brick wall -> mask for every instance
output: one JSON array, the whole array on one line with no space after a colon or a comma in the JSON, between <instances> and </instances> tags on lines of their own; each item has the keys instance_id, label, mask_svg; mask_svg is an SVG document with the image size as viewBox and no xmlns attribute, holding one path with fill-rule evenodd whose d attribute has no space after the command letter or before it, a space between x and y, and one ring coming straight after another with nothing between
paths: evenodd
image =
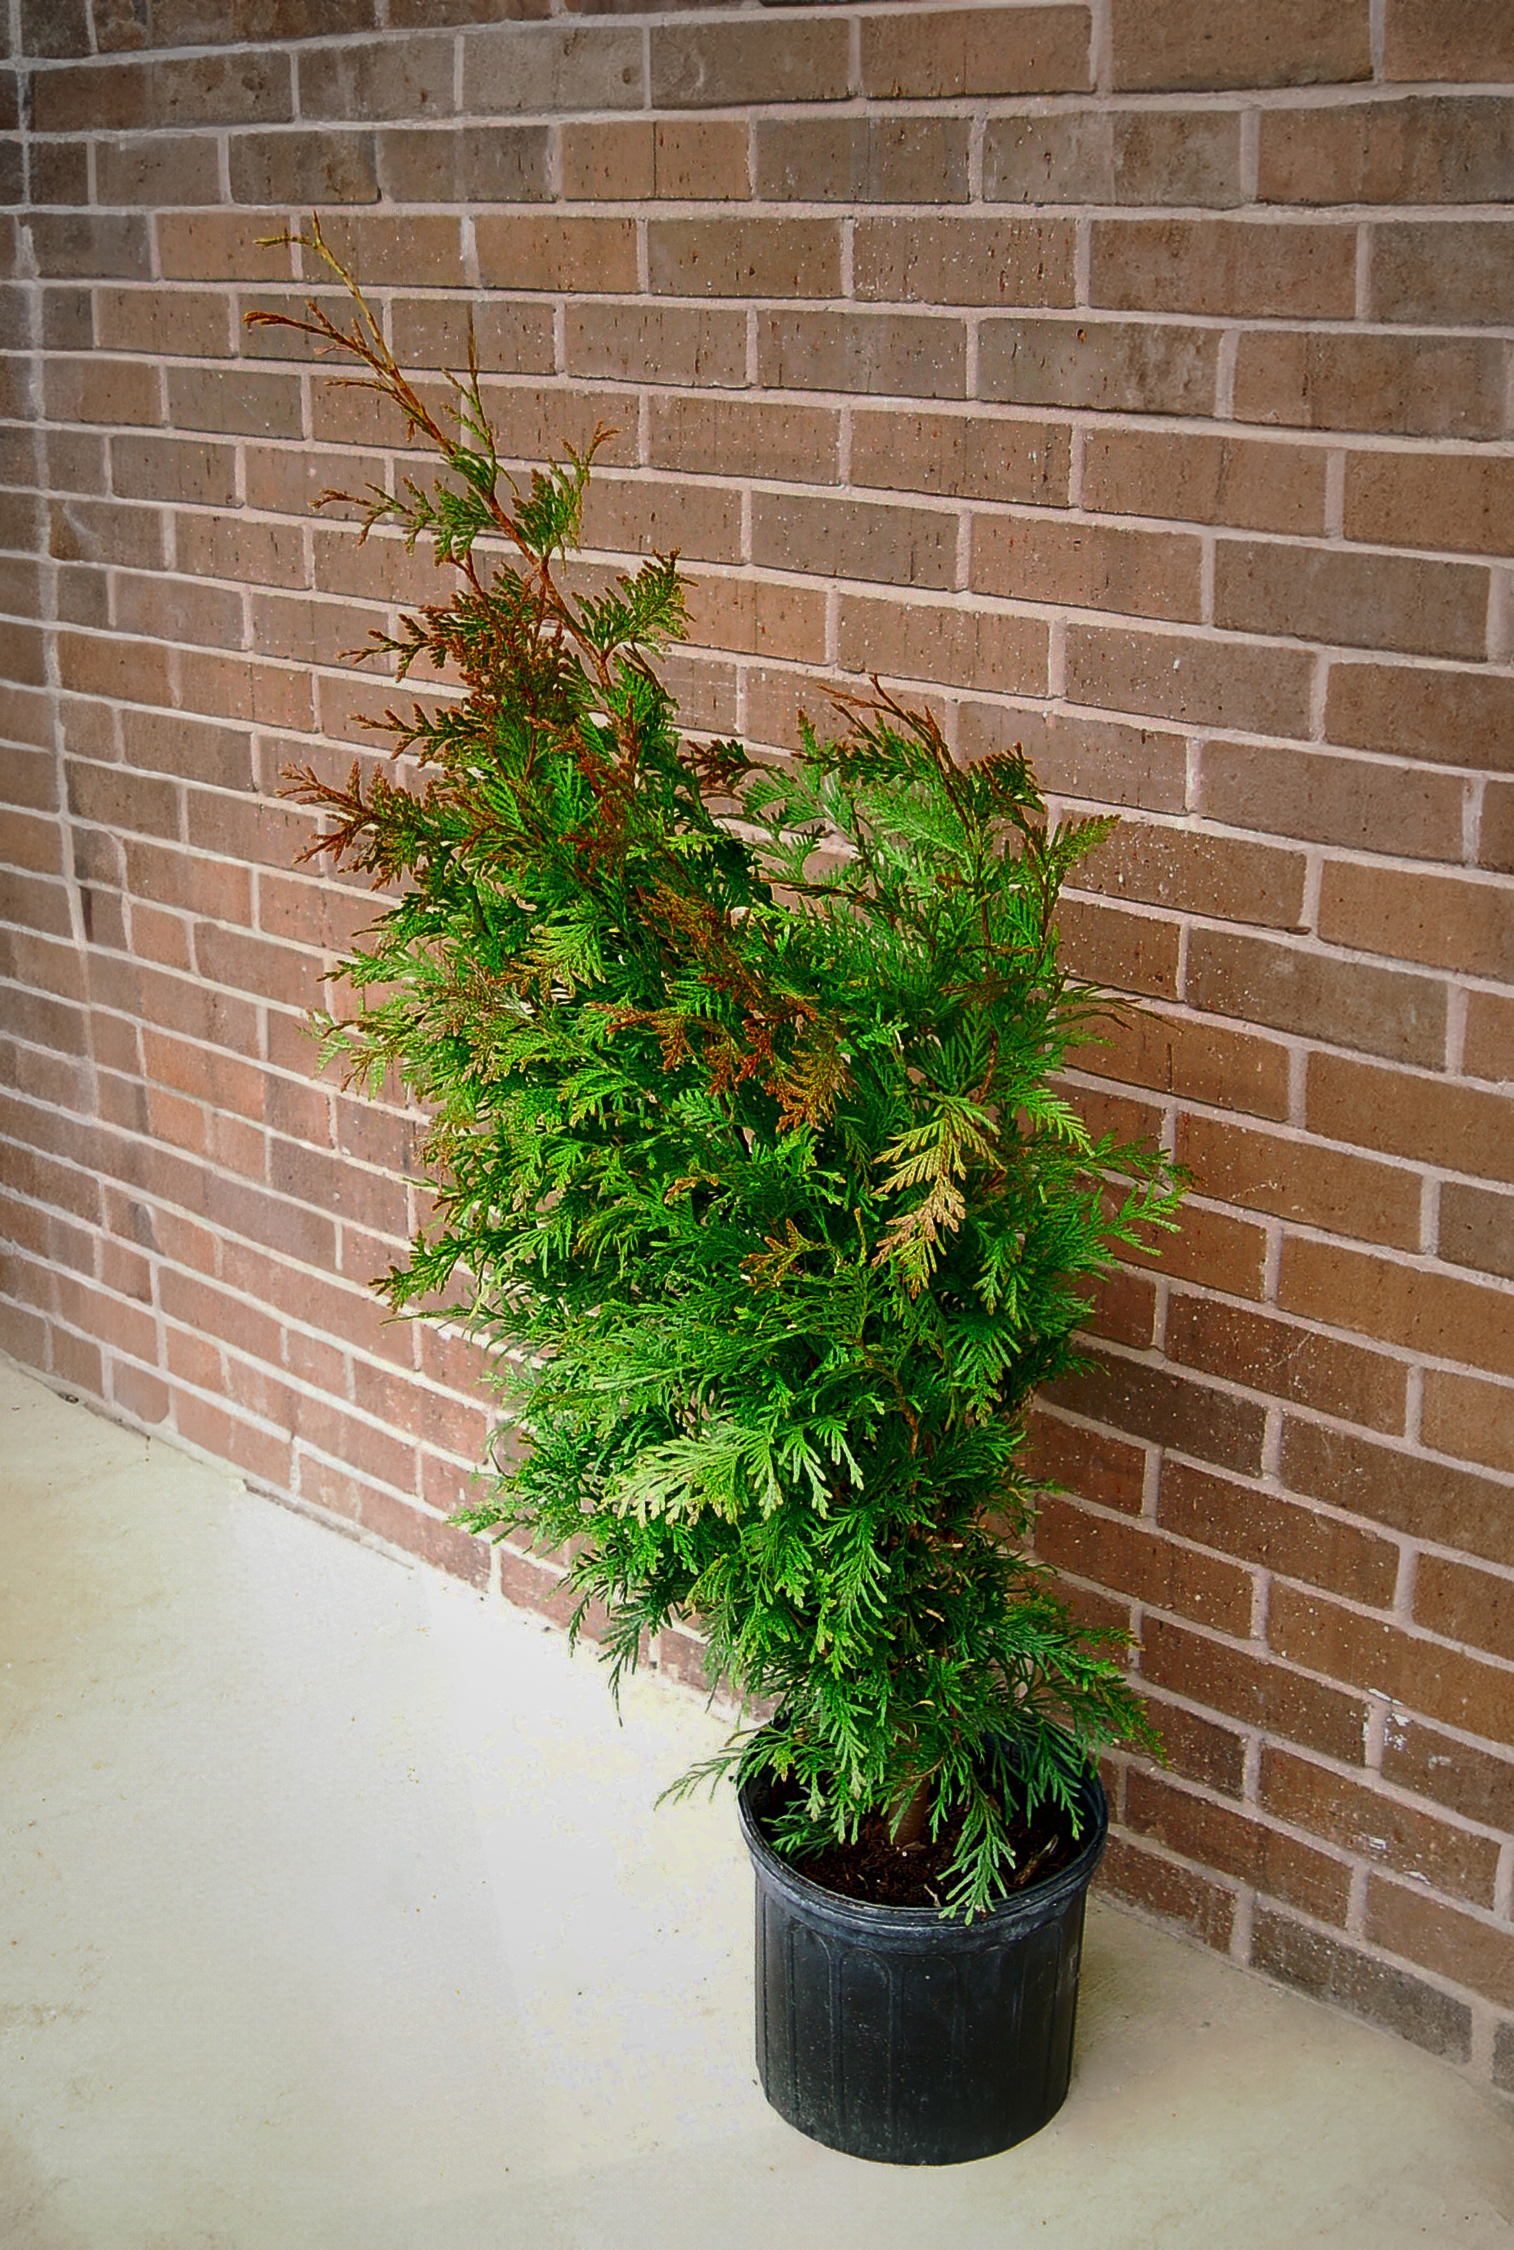
<instances>
[{"instance_id":1,"label":"brick wall","mask_svg":"<svg viewBox=\"0 0 1514 2250\"><path fill-rule=\"evenodd\" d=\"M605 420L619 429L590 519L607 554L678 544L694 577L698 645L674 667L689 719L783 746L827 680L880 668L938 709L961 753L1021 738L1060 803L1127 813L1064 920L1077 963L1149 1004L1078 1077L1097 1115L1170 1141L1201 1183L1175 1249L1103 1290L1093 1373L1048 1401L1038 1443L1068 1495L1047 1508L1042 1543L1092 1613L1132 1624L1172 1765L1118 1770L1110 1886L1204 1940L1514 2089L1514 578L1514 11L1502 0L1118 0L1014 6L555 12L532 0L10 0L0 159L7 282L0 291L0 667L4 673L3 1344L29 1366L521 1600L551 1605L552 1574L447 1527L486 1430L468 1352L442 1333L382 1325L365 1287L415 1221L410 1120L315 1082L300 1017L365 898L290 867L307 825L275 792L285 763L354 742L383 697L335 659L431 584L426 567L306 510L319 488L384 478L402 432L242 313L301 298L299 259L258 244L316 205L374 285L404 359L432 371L460 358L471 307L500 427L523 462Z\"/></svg>"}]
</instances>

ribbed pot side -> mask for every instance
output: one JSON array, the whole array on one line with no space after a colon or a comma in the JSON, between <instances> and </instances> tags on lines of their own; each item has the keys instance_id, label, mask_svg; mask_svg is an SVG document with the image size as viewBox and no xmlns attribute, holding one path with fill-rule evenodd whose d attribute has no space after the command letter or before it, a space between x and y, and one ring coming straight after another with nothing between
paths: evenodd
<instances>
[{"instance_id":1,"label":"ribbed pot side","mask_svg":"<svg viewBox=\"0 0 1514 2250\"><path fill-rule=\"evenodd\" d=\"M756 1879L756 2049L763 2092L776 2111L806 2136L854 2156L894 2164L937 2165L968 2161L1006 2150L1041 2129L1064 2103L1070 2079L1085 1902L1108 1835L1107 1801L1096 1775L1083 1787L1084 1845L1074 1863L969 1923L942 1920L935 1908L885 1908L838 1896L810 1881L769 1847L758 1825L765 1798L750 1782L740 1793L739 1812Z\"/></svg>"}]
</instances>

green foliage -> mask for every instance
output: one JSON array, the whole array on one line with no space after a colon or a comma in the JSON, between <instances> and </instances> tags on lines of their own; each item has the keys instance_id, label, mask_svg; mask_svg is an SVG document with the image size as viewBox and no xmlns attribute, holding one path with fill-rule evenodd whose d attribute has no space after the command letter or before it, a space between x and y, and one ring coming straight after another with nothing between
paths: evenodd
<instances>
[{"instance_id":1,"label":"green foliage","mask_svg":"<svg viewBox=\"0 0 1514 2250\"><path fill-rule=\"evenodd\" d=\"M887 697L842 701L839 740L805 727L802 753L786 764L752 760L737 744L685 742L653 659L685 630L683 593L672 556L588 593L567 572L595 447L517 488L501 471L476 371L458 382L451 427L414 394L370 321L339 332L314 309L307 328L355 356L441 453L440 482L372 497L368 518L431 539L459 586L378 647L450 669L464 695L443 712L388 722L419 781L296 776L295 793L329 817L318 849L399 888L344 969L359 1003L325 1038L360 1084L396 1072L432 1120L424 1161L441 1194L435 1223L381 1286L395 1309L429 1309L447 1291L478 1333L507 1346L509 1458L463 1522L568 1555L580 1613L601 1604L615 1676L672 1620L692 1619L709 1638L711 1676L776 1714L740 1728L712 1770L792 1776L800 1790L783 1841L797 1855L927 1791L932 1828L965 1809L950 1904L972 1912L996 1894L1010 1813L1050 1798L1070 1808L1085 1765L1109 1741L1151 1738L1112 1639L1077 1628L1026 1551L1035 1494L1021 1465L1025 1409L1037 1386L1077 1365L1074 1332L1114 1250L1171 1223L1178 1183L1158 1152L1096 1140L1049 1082L1107 1002L1060 969L1054 918L1060 885L1108 824L1053 828L1019 750L958 767L932 719Z\"/></svg>"}]
</instances>

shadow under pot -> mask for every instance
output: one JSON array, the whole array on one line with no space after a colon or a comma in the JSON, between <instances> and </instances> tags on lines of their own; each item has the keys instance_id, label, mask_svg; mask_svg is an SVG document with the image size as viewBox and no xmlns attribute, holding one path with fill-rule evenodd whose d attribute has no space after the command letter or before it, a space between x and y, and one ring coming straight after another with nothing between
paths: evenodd
<instances>
[{"instance_id":1,"label":"shadow under pot","mask_svg":"<svg viewBox=\"0 0 1514 2250\"><path fill-rule=\"evenodd\" d=\"M738 1794L739 1817L756 1876L756 2050L763 2093L780 2115L808 2137L853 2156L900 2165L947 2165L1000 2153L1039 2131L1062 2107L1070 2079L1086 1896L1106 1844L1109 1808L1096 1774L1081 1784L1081 1828L1075 1858L971 1920L943 1920L936 1908L878 1906L824 1889L773 1850L763 1829L775 1798L764 1778L749 1781Z\"/></svg>"}]
</instances>

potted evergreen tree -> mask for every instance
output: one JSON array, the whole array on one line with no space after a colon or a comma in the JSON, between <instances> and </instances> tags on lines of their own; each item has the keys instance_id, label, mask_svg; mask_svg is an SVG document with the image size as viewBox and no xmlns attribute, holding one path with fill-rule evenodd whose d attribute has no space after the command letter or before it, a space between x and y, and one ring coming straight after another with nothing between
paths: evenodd
<instances>
[{"instance_id":1,"label":"potted evergreen tree","mask_svg":"<svg viewBox=\"0 0 1514 2250\"><path fill-rule=\"evenodd\" d=\"M1093 1139L1052 1081L1106 1002L1058 965L1058 887L1110 824L1053 827L1019 750L958 766L933 718L876 689L788 761L752 757L736 741L683 738L656 663L687 622L675 556L610 581L571 563L595 446L517 484L503 472L475 365L440 411L405 378L366 302L315 233L311 242L354 292L353 325L255 312L341 351L441 457L438 481L370 495L365 526L395 524L455 573L449 596L373 642L403 677L418 663L450 673L463 692L439 709L389 715L398 773L295 774L291 792L327 817L313 851L371 875L386 901L342 971L358 1004L322 1030L353 1081L375 1087L395 1072L432 1119L423 1162L439 1193L434 1223L379 1286L397 1311L453 1300L496 1354L511 1442L463 1523L567 1555L580 1620L593 1604L613 1682L673 1620L706 1636L709 1674L747 1713L709 1773L734 1775L759 1887L759 2055L769 2099L805 2132L867 2157L938 2164L1010 2146L1052 2115L1067 2088L1083 1903L1108 1820L1094 1764L1106 1744L1153 1740L1112 1638L1079 1627L1029 1553L1036 1490L1023 1465L1025 1410L1037 1387L1076 1364L1075 1329L1114 1250L1171 1221L1179 1184L1160 1152Z\"/></svg>"}]
</instances>

